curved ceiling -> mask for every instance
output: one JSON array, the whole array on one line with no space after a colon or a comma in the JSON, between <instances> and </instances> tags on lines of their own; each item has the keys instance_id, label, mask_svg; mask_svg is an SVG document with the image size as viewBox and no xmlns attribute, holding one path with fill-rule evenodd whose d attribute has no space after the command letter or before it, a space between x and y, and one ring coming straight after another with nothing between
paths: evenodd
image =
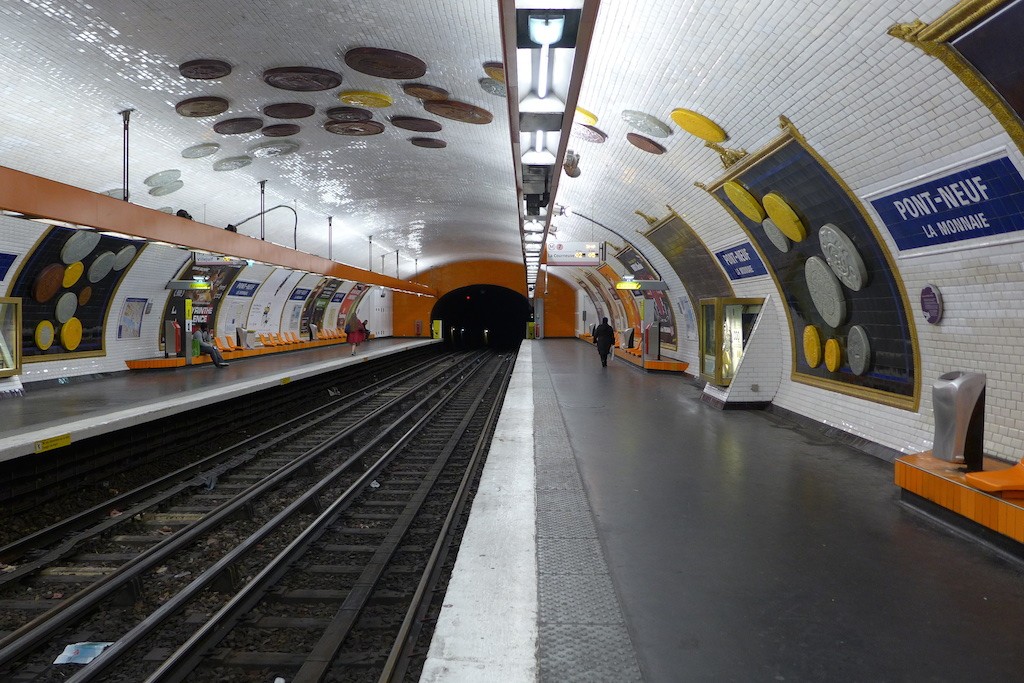
<instances>
[{"instance_id":1,"label":"curved ceiling","mask_svg":"<svg viewBox=\"0 0 1024 683\"><path fill-rule=\"evenodd\" d=\"M266 180L264 207L284 205L298 217L297 249L401 278L452 261L479 258L523 262L517 143L505 97L481 86L485 65L514 52L514 27L500 15L503 8L546 5L533 0L486 2L455 0L319 0L295 4L266 0L180 0L164 3L111 0L12 0L0 8L0 122L0 164L97 192L122 187L122 111L130 108L130 201L150 208L184 208L197 220L223 228L260 211L260 180ZM877 166L860 160L863 141L897 147L923 108L887 96L882 84L928 59L884 33L891 23L939 15L948 3L918 2L915 13L847 0L830 3L687 0L585 0L599 7L581 84L566 99L595 114L604 143L572 136L567 146L580 156L578 178L560 172L552 204L570 208L555 220L560 240L620 240L602 224L631 239L648 226L636 210L661 218L671 203L712 250L736 242L743 234L723 210L693 182L707 182L723 172L718 155L673 122L670 113L680 107L703 113L725 129L728 147L755 150L777 135L779 115L789 116L853 187L877 180ZM366 137L338 135L325 129L328 109L341 106L340 93L367 90L391 97L393 105L371 110L384 132ZM344 60L349 50L367 47L401 51L426 63L422 77L391 79L362 73ZM468 123L432 114L402 87L411 82L443 88L455 99L492 114L491 123ZM296 92L272 87L262 77L267 68L312 67L341 74L342 84L319 92ZM238 117L259 117L264 125L296 123L302 130L290 138L264 137L259 130L228 136L214 131L214 123ZM220 59L231 65L230 75L208 81L182 77L178 66L193 59ZM214 117L183 117L174 108L180 101L201 96L224 97L229 109ZM293 242L293 213L282 209L265 215L266 239L291 247ZM309 104L316 113L302 119L277 119L263 113L268 104ZM166 195L144 182L156 173L179 169L182 187ZM437 133L412 132L392 125L393 116L426 118L442 125ZM938 122L956 120L956 101L929 101L926 115ZM665 125L664 133L645 133L622 112L648 113ZM276 156L253 148L282 139L297 142L297 152ZM205 142L221 145L211 157L183 158L182 150ZM633 145L626 136L640 132L665 149L656 155ZM234 170L214 171L217 161L252 155L252 164ZM443 150L414 146L409 139L422 136L445 140ZM240 233L259 235L259 220L242 225ZM333 240L328 247L328 216L332 216Z\"/></svg>"}]
</instances>

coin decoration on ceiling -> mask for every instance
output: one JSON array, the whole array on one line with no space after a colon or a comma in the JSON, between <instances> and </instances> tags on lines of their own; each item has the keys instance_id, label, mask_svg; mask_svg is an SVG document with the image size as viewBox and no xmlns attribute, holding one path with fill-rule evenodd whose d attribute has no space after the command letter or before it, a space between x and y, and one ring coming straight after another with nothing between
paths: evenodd
<instances>
[{"instance_id":1,"label":"coin decoration on ceiling","mask_svg":"<svg viewBox=\"0 0 1024 683\"><path fill-rule=\"evenodd\" d=\"M261 133L267 137L285 137L297 134L300 130L300 126L296 124L272 124L261 129Z\"/></svg>"},{"instance_id":2,"label":"coin decoration on ceiling","mask_svg":"<svg viewBox=\"0 0 1024 683\"><path fill-rule=\"evenodd\" d=\"M62 248L61 253L61 260L64 264L69 265L77 261L81 261L92 252L101 240L101 235L97 232L86 230L79 230L69 238Z\"/></svg>"},{"instance_id":3,"label":"coin decoration on ceiling","mask_svg":"<svg viewBox=\"0 0 1024 683\"><path fill-rule=\"evenodd\" d=\"M410 83L402 85L403 93L422 100L446 100L450 98L450 93L442 88L426 84L416 83Z\"/></svg>"},{"instance_id":4,"label":"coin decoration on ceiling","mask_svg":"<svg viewBox=\"0 0 1024 683\"><path fill-rule=\"evenodd\" d=\"M435 121L418 117L404 116L396 116L391 118L392 125L407 130L418 132L427 132L432 133L442 131L442 125Z\"/></svg>"},{"instance_id":5,"label":"coin decoration on ceiling","mask_svg":"<svg viewBox=\"0 0 1024 683\"><path fill-rule=\"evenodd\" d=\"M125 192L124 188L115 188L100 193L106 196L121 200L125 199Z\"/></svg>"},{"instance_id":6,"label":"coin decoration on ceiling","mask_svg":"<svg viewBox=\"0 0 1024 683\"><path fill-rule=\"evenodd\" d=\"M870 369L871 361L871 348L869 339L865 329L859 325L855 325L850 328L846 342L846 349L847 357L852 372L856 375L863 375Z\"/></svg>"},{"instance_id":7,"label":"coin decoration on ceiling","mask_svg":"<svg viewBox=\"0 0 1024 683\"><path fill-rule=\"evenodd\" d=\"M391 79L418 79L426 73L426 63L414 56L406 53L383 48L367 47L349 49L345 54L344 60L347 65L359 72L373 76Z\"/></svg>"},{"instance_id":8,"label":"coin decoration on ceiling","mask_svg":"<svg viewBox=\"0 0 1024 683\"><path fill-rule=\"evenodd\" d=\"M444 149L448 144L443 140L435 138L423 137L415 137L410 138L410 142L414 145L419 147L435 149Z\"/></svg>"},{"instance_id":9,"label":"coin decoration on ceiling","mask_svg":"<svg viewBox=\"0 0 1024 683\"><path fill-rule=\"evenodd\" d=\"M505 84L489 77L485 77L478 80L482 89L489 94L501 97L507 97L507 92Z\"/></svg>"},{"instance_id":10,"label":"coin decoration on ceiling","mask_svg":"<svg viewBox=\"0 0 1024 683\"><path fill-rule=\"evenodd\" d=\"M836 226L832 224L825 224L819 230L819 239L821 248L827 262L841 282L852 291L859 291L867 283L867 270L862 257L850 238Z\"/></svg>"},{"instance_id":11,"label":"coin decoration on ceiling","mask_svg":"<svg viewBox=\"0 0 1024 683\"><path fill-rule=\"evenodd\" d=\"M443 101L424 101L424 109L430 113L447 118L458 121L480 125L490 123L493 119L493 115L486 110L471 104L453 100Z\"/></svg>"},{"instance_id":12,"label":"coin decoration on ceiling","mask_svg":"<svg viewBox=\"0 0 1024 683\"><path fill-rule=\"evenodd\" d=\"M628 133L626 137L629 142L639 149L657 155L663 154L666 150L663 146L651 139L635 133Z\"/></svg>"},{"instance_id":13,"label":"coin decoration on ceiling","mask_svg":"<svg viewBox=\"0 0 1024 683\"><path fill-rule=\"evenodd\" d=\"M299 149L299 144L293 141L285 140L276 140L259 144L252 147L248 151L251 156L258 158L264 158L285 156L293 153Z\"/></svg>"},{"instance_id":14,"label":"coin decoration on ceiling","mask_svg":"<svg viewBox=\"0 0 1024 683\"><path fill-rule=\"evenodd\" d=\"M216 143L201 143L182 150L181 155L184 158L194 159L209 156L216 153L220 148L220 144Z\"/></svg>"},{"instance_id":15,"label":"coin decoration on ceiling","mask_svg":"<svg viewBox=\"0 0 1024 683\"><path fill-rule=\"evenodd\" d=\"M585 141L600 144L606 142L607 136L603 131L593 126L577 122L574 122L571 128L571 137Z\"/></svg>"},{"instance_id":16,"label":"coin decoration on ceiling","mask_svg":"<svg viewBox=\"0 0 1024 683\"><path fill-rule=\"evenodd\" d=\"M807 233L805 225L795 211L782 196L776 193L768 193L763 198L763 206L768 215L783 233L794 242L802 242L806 237Z\"/></svg>"},{"instance_id":17,"label":"coin decoration on ceiling","mask_svg":"<svg viewBox=\"0 0 1024 683\"><path fill-rule=\"evenodd\" d=\"M640 111L628 110L624 110L621 115L624 121L636 130L644 134L660 138L668 137L672 132L670 127L655 117Z\"/></svg>"},{"instance_id":18,"label":"coin decoration on ceiling","mask_svg":"<svg viewBox=\"0 0 1024 683\"><path fill-rule=\"evenodd\" d=\"M182 180L177 180L151 188L148 193L153 196L165 196L181 189L184 184Z\"/></svg>"},{"instance_id":19,"label":"coin decoration on ceiling","mask_svg":"<svg viewBox=\"0 0 1024 683\"><path fill-rule=\"evenodd\" d=\"M487 76L503 84L506 82L503 62L493 61L483 63L483 68Z\"/></svg>"},{"instance_id":20,"label":"coin decoration on ceiling","mask_svg":"<svg viewBox=\"0 0 1024 683\"><path fill-rule=\"evenodd\" d=\"M346 91L338 94L339 100L348 104L374 108L385 108L391 106L394 101L392 97L385 93L377 91Z\"/></svg>"},{"instance_id":21,"label":"coin decoration on ceiling","mask_svg":"<svg viewBox=\"0 0 1024 683\"><path fill-rule=\"evenodd\" d=\"M150 187L156 187L167 184L180 179L181 173L180 169L168 169L153 174L143 180L144 184Z\"/></svg>"},{"instance_id":22,"label":"coin decoration on ceiling","mask_svg":"<svg viewBox=\"0 0 1024 683\"><path fill-rule=\"evenodd\" d=\"M805 279L807 288L816 309L827 325L833 328L837 328L844 322L847 312L846 302L840 282L826 262L818 256L811 256L805 263Z\"/></svg>"},{"instance_id":23,"label":"coin decoration on ceiling","mask_svg":"<svg viewBox=\"0 0 1024 683\"><path fill-rule=\"evenodd\" d=\"M688 109L678 108L671 112L670 117L682 130L708 142L719 143L726 141L728 136L722 127L709 118L697 112Z\"/></svg>"},{"instance_id":24,"label":"coin decoration on ceiling","mask_svg":"<svg viewBox=\"0 0 1024 683\"><path fill-rule=\"evenodd\" d=\"M211 59L197 59L182 63L179 67L179 73L186 78L201 80L209 80L222 78L230 74L232 70L231 65L223 60Z\"/></svg>"},{"instance_id":25,"label":"coin decoration on ceiling","mask_svg":"<svg viewBox=\"0 0 1024 683\"><path fill-rule=\"evenodd\" d=\"M213 116L218 115L227 111L229 107L229 103L227 99L213 96L204 96L186 99L179 102L175 105L175 109L178 114L184 117L191 117L195 118Z\"/></svg>"},{"instance_id":26,"label":"coin decoration on ceiling","mask_svg":"<svg viewBox=\"0 0 1024 683\"><path fill-rule=\"evenodd\" d=\"M382 133L385 129L384 125L375 121L343 121L331 120L325 123L324 128L329 132L340 135L355 136L368 136Z\"/></svg>"},{"instance_id":27,"label":"coin decoration on ceiling","mask_svg":"<svg viewBox=\"0 0 1024 683\"><path fill-rule=\"evenodd\" d=\"M327 109L326 114L330 119L340 121L366 121L372 119L372 112L363 108L348 106L340 106Z\"/></svg>"},{"instance_id":28,"label":"coin decoration on ceiling","mask_svg":"<svg viewBox=\"0 0 1024 683\"><path fill-rule=\"evenodd\" d=\"M591 126L596 125L598 119L597 115L581 107L576 107L574 115L574 122L579 122Z\"/></svg>"},{"instance_id":29,"label":"coin decoration on ceiling","mask_svg":"<svg viewBox=\"0 0 1024 683\"><path fill-rule=\"evenodd\" d=\"M290 119L305 118L311 116L315 113L315 107L305 103L290 102L288 103L279 103L268 105L263 108L263 114L268 117L280 119Z\"/></svg>"},{"instance_id":30,"label":"coin decoration on ceiling","mask_svg":"<svg viewBox=\"0 0 1024 683\"><path fill-rule=\"evenodd\" d=\"M54 263L46 266L39 271L34 280L31 289L32 298L38 303L45 303L54 297L61 288L66 270L62 264Z\"/></svg>"},{"instance_id":31,"label":"coin decoration on ceiling","mask_svg":"<svg viewBox=\"0 0 1024 683\"><path fill-rule=\"evenodd\" d=\"M775 248L784 253L788 252L791 247L791 242L774 223L771 218L765 218L761 223L766 236Z\"/></svg>"},{"instance_id":32,"label":"coin decoration on ceiling","mask_svg":"<svg viewBox=\"0 0 1024 683\"><path fill-rule=\"evenodd\" d=\"M214 131L220 134L227 135L231 135L247 133L258 130L263 127L263 120L255 117L242 117L240 118L229 119L218 122L214 126Z\"/></svg>"},{"instance_id":33,"label":"coin decoration on ceiling","mask_svg":"<svg viewBox=\"0 0 1024 683\"><path fill-rule=\"evenodd\" d=\"M252 158L247 156L235 156L216 161L213 165L213 171L230 171L239 169L247 166L252 163Z\"/></svg>"},{"instance_id":34,"label":"coin decoration on ceiling","mask_svg":"<svg viewBox=\"0 0 1024 683\"><path fill-rule=\"evenodd\" d=\"M311 92L327 90L340 86L342 79L341 74L330 70L313 67L292 66L275 68L264 71L262 76L264 81L273 87L286 90L301 92Z\"/></svg>"},{"instance_id":35,"label":"coin decoration on ceiling","mask_svg":"<svg viewBox=\"0 0 1024 683\"><path fill-rule=\"evenodd\" d=\"M809 367L814 368L821 364L822 358L822 347L820 334L816 326L812 325L808 325L804 328L803 335L803 349L805 359Z\"/></svg>"}]
</instances>

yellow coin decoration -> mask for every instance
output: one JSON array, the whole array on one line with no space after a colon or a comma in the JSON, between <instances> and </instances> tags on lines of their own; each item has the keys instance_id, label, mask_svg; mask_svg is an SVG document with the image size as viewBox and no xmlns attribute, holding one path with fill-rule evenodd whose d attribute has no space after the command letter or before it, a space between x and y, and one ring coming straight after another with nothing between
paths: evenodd
<instances>
[{"instance_id":1,"label":"yellow coin decoration","mask_svg":"<svg viewBox=\"0 0 1024 683\"><path fill-rule=\"evenodd\" d=\"M842 351L838 340L834 338L829 338L825 344L824 353L825 367L831 372L837 371L841 365L842 357Z\"/></svg>"},{"instance_id":2,"label":"yellow coin decoration","mask_svg":"<svg viewBox=\"0 0 1024 683\"><path fill-rule=\"evenodd\" d=\"M764 207L768 215L782 232L794 242L801 242L807 237L807 231L802 221L790 205L779 195L775 193L767 193L763 199Z\"/></svg>"},{"instance_id":3,"label":"yellow coin decoration","mask_svg":"<svg viewBox=\"0 0 1024 683\"><path fill-rule=\"evenodd\" d=\"M61 345L68 351L74 351L81 344L83 329L81 321L77 317L72 317L67 322L62 325L60 333L61 341Z\"/></svg>"},{"instance_id":4,"label":"yellow coin decoration","mask_svg":"<svg viewBox=\"0 0 1024 683\"><path fill-rule=\"evenodd\" d=\"M681 129L707 142L718 143L725 141L728 137L726 133L716 122L699 113L688 109L678 108L671 112L670 117Z\"/></svg>"},{"instance_id":5,"label":"yellow coin decoration","mask_svg":"<svg viewBox=\"0 0 1024 683\"><path fill-rule=\"evenodd\" d=\"M725 193L736 208L744 215L751 220L760 223L765 219L766 215L765 210L753 195L744 187L739 183L735 181L728 181L723 186Z\"/></svg>"},{"instance_id":6,"label":"yellow coin decoration","mask_svg":"<svg viewBox=\"0 0 1024 683\"><path fill-rule=\"evenodd\" d=\"M35 343L37 348L44 351L50 348L55 338L53 324L48 320L43 320L35 327L34 337Z\"/></svg>"},{"instance_id":7,"label":"yellow coin decoration","mask_svg":"<svg viewBox=\"0 0 1024 683\"><path fill-rule=\"evenodd\" d=\"M821 364L822 358L822 353L821 336L816 326L809 325L804 328L803 337L803 345L805 358L808 364L812 368L816 368Z\"/></svg>"},{"instance_id":8,"label":"yellow coin decoration","mask_svg":"<svg viewBox=\"0 0 1024 683\"><path fill-rule=\"evenodd\" d=\"M338 99L347 104L375 108L382 108L391 106L394 103L393 98L385 93L376 91L346 91L338 94Z\"/></svg>"},{"instance_id":9,"label":"yellow coin decoration","mask_svg":"<svg viewBox=\"0 0 1024 683\"><path fill-rule=\"evenodd\" d=\"M84 264L80 261L76 261L67 267L64 272L62 284L64 288L68 288L74 285L79 279L84 272Z\"/></svg>"},{"instance_id":10,"label":"yellow coin decoration","mask_svg":"<svg viewBox=\"0 0 1024 683\"><path fill-rule=\"evenodd\" d=\"M596 115L581 107L576 107L575 115L579 122L589 125L596 125L598 118Z\"/></svg>"},{"instance_id":11,"label":"yellow coin decoration","mask_svg":"<svg viewBox=\"0 0 1024 683\"><path fill-rule=\"evenodd\" d=\"M486 74L491 78L503 84L505 83L505 72L503 63L499 62L486 62L483 67Z\"/></svg>"}]
</instances>

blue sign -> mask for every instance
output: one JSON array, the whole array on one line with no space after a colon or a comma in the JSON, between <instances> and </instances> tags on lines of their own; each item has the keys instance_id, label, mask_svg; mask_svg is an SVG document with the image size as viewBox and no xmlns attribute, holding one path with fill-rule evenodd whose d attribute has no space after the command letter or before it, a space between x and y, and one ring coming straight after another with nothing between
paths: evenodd
<instances>
[{"instance_id":1,"label":"blue sign","mask_svg":"<svg viewBox=\"0 0 1024 683\"><path fill-rule=\"evenodd\" d=\"M0 253L0 281L4 280L7 274L9 269L17 257L14 254Z\"/></svg>"},{"instance_id":2,"label":"blue sign","mask_svg":"<svg viewBox=\"0 0 1024 683\"><path fill-rule=\"evenodd\" d=\"M337 292L331 299L332 302L341 302L344 300L346 293L344 292Z\"/></svg>"},{"instance_id":3,"label":"blue sign","mask_svg":"<svg viewBox=\"0 0 1024 683\"><path fill-rule=\"evenodd\" d=\"M748 241L732 248L720 251L715 254L730 280L738 280L767 274L766 267L753 247Z\"/></svg>"},{"instance_id":4,"label":"blue sign","mask_svg":"<svg viewBox=\"0 0 1024 683\"><path fill-rule=\"evenodd\" d=\"M871 201L901 251L1024 230L1024 179L1009 158L1005 156Z\"/></svg>"},{"instance_id":5,"label":"blue sign","mask_svg":"<svg viewBox=\"0 0 1024 683\"><path fill-rule=\"evenodd\" d=\"M305 288L296 288L292 293L289 300L298 301L304 301L308 297L311 292L311 289Z\"/></svg>"},{"instance_id":6,"label":"blue sign","mask_svg":"<svg viewBox=\"0 0 1024 683\"><path fill-rule=\"evenodd\" d=\"M229 292L229 296L253 297L260 283L244 281L235 281L232 286Z\"/></svg>"}]
</instances>

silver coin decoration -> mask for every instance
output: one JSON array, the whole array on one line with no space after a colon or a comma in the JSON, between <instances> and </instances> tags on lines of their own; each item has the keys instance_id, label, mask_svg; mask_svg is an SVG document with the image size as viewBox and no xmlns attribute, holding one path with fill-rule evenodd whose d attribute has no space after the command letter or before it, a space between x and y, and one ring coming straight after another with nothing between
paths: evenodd
<instances>
[{"instance_id":1,"label":"silver coin decoration","mask_svg":"<svg viewBox=\"0 0 1024 683\"><path fill-rule=\"evenodd\" d=\"M490 77L485 77L478 80L482 89L487 93L501 97L506 97L506 85Z\"/></svg>"},{"instance_id":2,"label":"silver coin decoration","mask_svg":"<svg viewBox=\"0 0 1024 683\"><path fill-rule=\"evenodd\" d=\"M181 155L184 158L200 158L212 155L220 149L220 144L214 143L204 143L192 146L182 150Z\"/></svg>"},{"instance_id":3,"label":"silver coin decoration","mask_svg":"<svg viewBox=\"0 0 1024 683\"><path fill-rule=\"evenodd\" d=\"M257 145L249 149L249 154L257 158L263 158L284 156L293 153L299 149L299 144L295 142L287 140L276 140Z\"/></svg>"},{"instance_id":4,"label":"silver coin decoration","mask_svg":"<svg viewBox=\"0 0 1024 683\"><path fill-rule=\"evenodd\" d=\"M846 343L846 351L848 362L852 372L856 375L864 375L869 369L871 364L870 361L871 352L869 338L864 328L859 325L855 325L850 328Z\"/></svg>"},{"instance_id":5,"label":"silver coin decoration","mask_svg":"<svg viewBox=\"0 0 1024 683\"><path fill-rule=\"evenodd\" d=\"M102 192L101 194L121 200L123 200L125 196L125 190L122 188L115 188Z\"/></svg>"},{"instance_id":6,"label":"silver coin decoration","mask_svg":"<svg viewBox=\"0 0 1024 683\"><path fill-rule=\"evenodd\" d=\"M182 180L177 180L151 188L148 193L153 196L164 196L180 190L184 184Z\"/></svg>"},{"instance_id":7,"label":"silver coin decoration","mask_svg":"<svg viewBox=\"0 0 1024 683\"><path fill-rule=\"evenodd\" d=\"M117 271L121 271L130 263L137 253L137 249L133 244L125 246L117 252L113 266L113 270Z\"/></svg>"},{"instance_id":8,"label":"silver coin decoration","mask_svg":"<svg viewBox=\"0 0 1024 683\"><path fill-rule=\"evenodd\" d=\"M646 113L632 110L626 110L622 112L622 119L636 130L644 134L660 138L668 137L672 131L668 126L656 118Z\"/></svg>"},{"instance_id":9,"label":"silver coin decoration","mask_svg":"<svg viewBox=\"0 0 1024 683\"><path fill-rule=\"evenodd\" d=\"M827 325L833 328L839 327L845 319L847 312L845 299L840 282L826 262L818 256L812 256L805 262L805 278L807 287L815 307Z\"/></svg>"},{"instance_id":10,"label":"silver coin decoration","mask_svg":"<svg viewBox=\"0 0 1024 683\"><path fill-rule=\"evenodd\" d=\"M791 247L791 241L777 226L771 218L766 218L762 223L762 227L768 239L778 250L784 253L788 252Z\"/></svg>"},{"instance_id":11,"label":"silver coin decoration","mask_svg":"<svg viewBox=\"0 0 1024 683\"><path fill-rule=\"evenodd\" d=\"M819 241L827 262L841 282L852 291L859 291L867 283L867 271L864 261L850 238L836 226L831 224L824 224L819 231Z\"/></svg>"},{"instance_id":12,"label":"silver coin decoration","mask_svg":"<svg viewBox=\"0 0 1024 683\"><path fill-rule=\"evenodd\" d=\"M89 267L87 276L90 283L97 283L109 274L115 262L116 258L114 253L110 251L105 251L98 255Z\"/></svg>"},{"instance_id":13,"label":"silver coin decoration","mask_svg":"<svg viewBox=\"0 0 1024 683\"><path fill-rule=\"evenodd\" d=\"M213 170L218 171L228 171L240 169L251 164L252 162L252 158L247 156L237 156L223 159L218 161L213 164Z\"/></svg>"},{"instance_id":14,"label":"silver coin decoration","mask_svg":"<svg viewBox=\"0 0 1024 683\"><path fill-rule=\"evenodd\" d=\"M101 240L101 236L98 232L81 230L70 237L61 250L61 259L65 265L69 265L75 262L82 260L91 253Z\"/></svg>"},{"instance_id":15,"label":"silver coin decoration","mask_svg":"<svg viewBox=\"0 0 1024 683\"><path fill-rule=\"evenodd\" d=\"M78 305L78 296L73 292L66 292L58 299L55 310L55 318L62 324L67 323L76 313Z\"/></svg>"},{"instance_id":16,"label":"silver coin decoration","mask_svg":"<svg viewBox=\"0 0 1024 683\"><path fill-rule=\"evenodd\" d=\"M146 178L143 183L150 187L157 187L171 183L180 179L181 173L180 169L168 169L168 170L157 172Z\"/></svg>"}]
</instances>

